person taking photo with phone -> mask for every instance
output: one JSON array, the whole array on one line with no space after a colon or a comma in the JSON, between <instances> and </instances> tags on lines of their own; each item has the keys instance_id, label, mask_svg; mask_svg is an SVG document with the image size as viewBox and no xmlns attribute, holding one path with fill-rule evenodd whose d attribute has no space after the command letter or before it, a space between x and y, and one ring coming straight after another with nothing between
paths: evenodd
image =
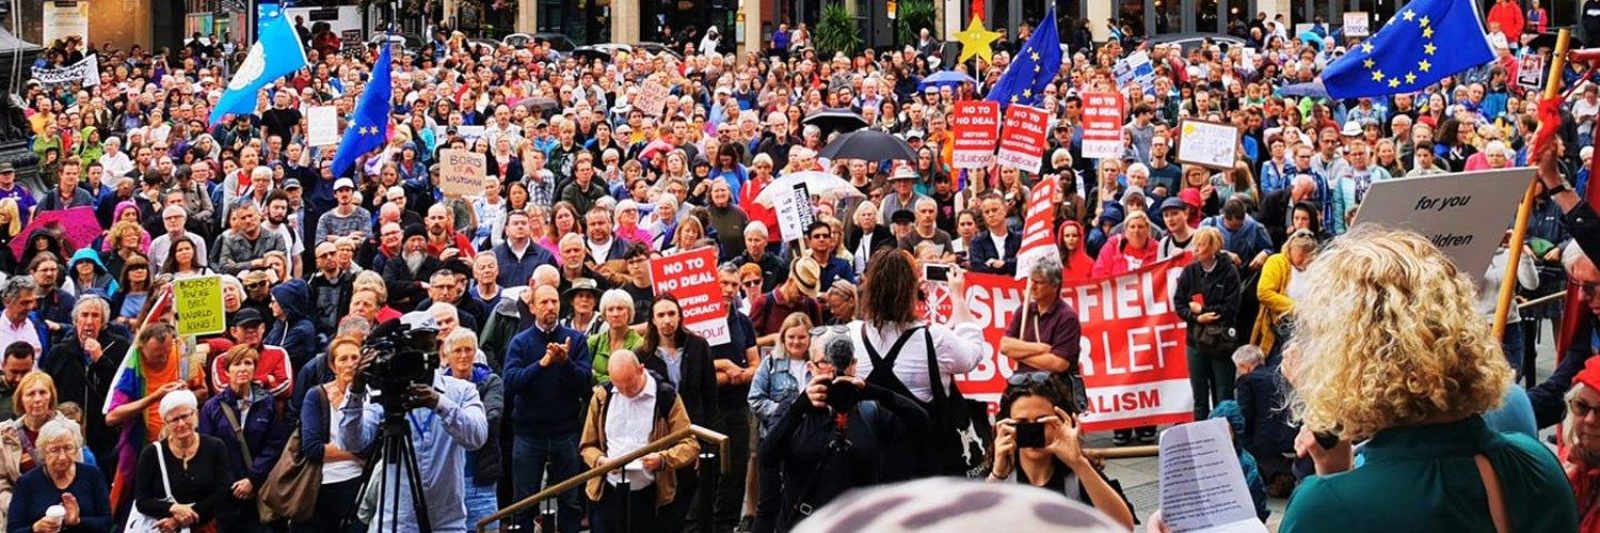
<instances>
[{"instance_id":1,"label":"person taking photo with phone","mask_svg":"<svg viewBox=\"0 0 1600 533\"><path fill-rule=\"evenodd\" d=\"M1083 452L1081 433L1073 404L1069 401L1068 390L1058 379L1046 372L1020 372L1012 375L1001 398L999 416L1004 417L997 424L988 482L1022 483L1064 494L1070 499L1092 506L1129 530L1134 527L1133 510L1118 482L1107 477Z\"/></svg>"}]
</instances>

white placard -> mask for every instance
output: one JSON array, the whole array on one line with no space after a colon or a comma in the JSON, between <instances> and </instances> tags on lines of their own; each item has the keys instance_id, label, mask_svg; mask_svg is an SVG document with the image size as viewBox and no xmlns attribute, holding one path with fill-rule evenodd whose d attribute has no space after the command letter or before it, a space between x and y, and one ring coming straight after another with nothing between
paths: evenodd
<instances>
[{"instance_id":1,"label":"white placard","mask_svg":"<svg viewBox=\"0 0 1600 533\"><path fill-rule=\"evenodd\" d=\"M81 0L73 4L64 3L58 4L52 1L44 1L42 8L42 40L41 45L47 48L57 41L73 36L81 37L84 43L89 43L88 19L90 3L88 0Z\"/></svg>"},{"instance_id":2,"label":"white placard","mask_svg":"<svg viewBox=\"0 0 1600 533\"><path fill-rule=\"evenodd\" d=\"M1193 120L1183 120L1180 125L1176 161L1218 169L1231 169L1238 158L1239 130L1236 126L1225 124Z\"/></svg>"},{"instance_id":3,"label":"white placard","mask_svg":"<svg viewBox=\"0 0 1600 533\"><path fill-rule=\"evenodd\" d=\"M1427 238L1454 262L1458 271L1480 281L1493 257L1528 185L1535 175L1533 167L1501 170L1480 171L1388 180L1374 182L1365 197L1352 226L1370 223L1415 231Z\"/></svg>"},{"instance_id":4,"label":"white placard","mask_svg":"<svg viewBox=\"0 0 1600 533\"><path fill-rule=\"evenodd\" d=\"M776 195L775 208L780 228L781 237L787 242L803 240L805 230L815 218L808 187L803 183L797 183L791 193Z\"/></svg>"},{"instance_id":5,"label":"white placard","mask_svg":"<svg viewBox=\"0 0 1600 533\"><path fill-rule=\"evenodd\" d=\"M306 144L313 147L320 146L333 146L339 144L340 140L337 129L337 112L335 106L314 106L307 109L307 120L308 126L306 140Z\"/></svg>"},{"instance_id":6,"label":"white placard","mask_svg":"<svg viewBox=\"0 0 1600 533\"><path fill-rule=\"evenodd\" d=\"M1176 533L1211 532L1265 533L1267 529L1257 516L1252 498L1246 485L1241 463L1235 450L1229 423L1223 418L1177 425L1161 433L1159 447L1159 496L1162 519L1168 530Z\"/></svg>"},{"instance_id":7,"label":"white placard","mask_svg":"<svg viewBox=\"0 0 1600 533\"><path fill-rule=\"evenodd\" d=\"M1370 35L1369 16L1368 12L1344 12L1343 17L1344 36L1349 37L1365 37Z\"/></svg>"}]
</instances>

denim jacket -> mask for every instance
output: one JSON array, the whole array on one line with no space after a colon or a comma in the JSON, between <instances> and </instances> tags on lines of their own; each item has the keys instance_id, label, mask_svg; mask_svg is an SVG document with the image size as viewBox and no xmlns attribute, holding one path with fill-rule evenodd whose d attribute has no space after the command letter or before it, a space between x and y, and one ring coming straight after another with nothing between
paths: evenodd
<instances>
[{"instance_id":1,"label":"denim jacket","mask_svg":"<svg viewBox=\"0 0 1600 533\"><path fill-rule=\"evenodd\" d=\"M803 383L797 381L790 372L790 364L806 364L795 361L780 353L776 352L762 359L760 366L753 379L747 399L753 413L760 421L760 432L763 437L777 424L791 403L800 395ZM804 373L806 382L810 380L810 373L808 368Z\"/></svg>"}]
</instances>

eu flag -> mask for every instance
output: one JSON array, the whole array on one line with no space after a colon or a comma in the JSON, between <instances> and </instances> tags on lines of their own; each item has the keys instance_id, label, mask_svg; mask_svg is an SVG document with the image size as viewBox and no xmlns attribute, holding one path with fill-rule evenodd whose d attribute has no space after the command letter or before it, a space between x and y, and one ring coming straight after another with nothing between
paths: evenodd
<instances>
[{"instance_id":1,"label":"eu flag","mask_svg":"<svg viewBox=\"0 0 1600 533\"><path fill-rule=\"evenodd\" d=\"M333 162L331 170L335 176L343 176L354 164L357 157L382 146L385 142L391 106L392 89L391 68L391 46L381 46L380 55L362 94L349 125L345 131Z\"/></svg>"},{"instance_id":2,"label":"eu flag","mask_svg":"<svg viewBox=\"0 0 1600 533\"><path fill-rule=\"evenodd\" d=\"M291 26L282 7L276 3L262 3L257 6L258 39L252 46L211 113L210 122L214 124L220 121L225 114L245 115L254 113L258 94L262 88L280 78L307 66L308 60L297 33Z\"/></svg>"},{"instance_id":3,"label":"eu flag","mask_svg":"<svg viewBox=\"0 0 1600 533\"><path fill-rule=\"evenodd\" d=\"M1002 107L1012 104L1037 105L1042 99L1045 87L1054 80L1060 68L1062 55L1054 5L1047 12L1038 28L1013 58L1007 69L989 92L986 99L1000 103Z\"/></svg>"},{"instance_id":4,"label":"eu flag","mask_svg":"<svg viewBox=\"0 0 1600 533\"><path fill-rule=\"evenodd\" d=\"M1416 0L1408 3L1374 35L1328 66L1321 77L1331 98L1356 98L1418 91L1446 77L1491 62L1494 56L1473 3L1469 0Z\"/></svg>"}]
</instances>

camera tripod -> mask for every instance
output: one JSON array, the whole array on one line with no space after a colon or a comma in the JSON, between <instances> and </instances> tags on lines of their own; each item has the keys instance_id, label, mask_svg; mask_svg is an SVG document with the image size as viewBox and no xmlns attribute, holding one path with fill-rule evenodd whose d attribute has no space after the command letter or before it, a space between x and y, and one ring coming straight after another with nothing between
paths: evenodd
<instances>
[{"instance_id":1,"label":"camera tripod","mask_svg":"<svg viewBox=\"0 0 1600 533\"><path fill-rule=\"evenodd\" d=\"M416 454L409 427L403 413L399 412L397 416L387 414L382 425L379 445L367 467L363 479L368 479L376 465L381 463L385 466L377 485L377 494L372 531L383 532L400 531L398 515L403 481L410 494L411 503L414 507L417 528L422 533L431 533L431 523ZM363 484L357 496L356 502L364 502L371 484ZM347 526L359 512L359 503L346 520ZM386 513L394 513L389 519L393 522L385 527ZM391 475L395 480L391 487Z\"/></svg>"}]
</instances>

